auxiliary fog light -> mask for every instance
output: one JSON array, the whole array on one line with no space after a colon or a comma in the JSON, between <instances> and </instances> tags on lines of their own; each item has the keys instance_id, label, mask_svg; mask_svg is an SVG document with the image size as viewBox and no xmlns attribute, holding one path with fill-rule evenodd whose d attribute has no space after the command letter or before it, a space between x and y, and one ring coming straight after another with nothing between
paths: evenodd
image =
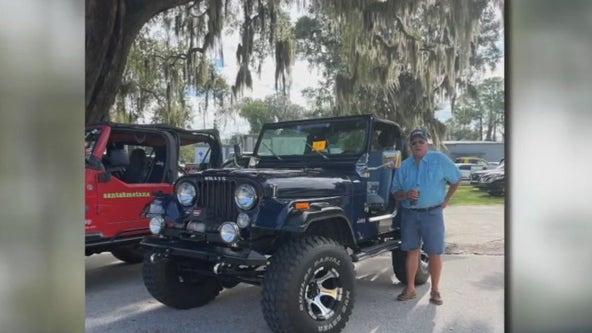
<instances>
[{"instance_id":1,"label":"auxiliary fog light","mask_svg":"<svg viewBox=\"0 0 592 333\"><path fill-rule=\"evenodd\" d=\"M149 228L152 233L156 235L160 233L162 230L165 222L163 218L160 216L156 216L152 218L149 223Z\"/></svg>"},{"instance_id":2,"label":"auxiliary fog light","mask_svg":"<svg viewBox=\"0 0 592 333\"><path fill-rule=\"evenodd\" d=\"M227 243L233 243L238 239L239 233L239 228L237 224L233 222L224 222L220 227L220 235L222 240Z\"/></svg>"},{"instance_id":3,"label":"auxiliary fog light","mask_svg":"<svg viewBox=\"0 0 592 333\"><path fill-rule=\"evenodd\" d=\"M248 215L244 213L240 213L237 218L237 223L240 228L246 228L250 223L250 219Z\"/></svg>"}]
</instances>

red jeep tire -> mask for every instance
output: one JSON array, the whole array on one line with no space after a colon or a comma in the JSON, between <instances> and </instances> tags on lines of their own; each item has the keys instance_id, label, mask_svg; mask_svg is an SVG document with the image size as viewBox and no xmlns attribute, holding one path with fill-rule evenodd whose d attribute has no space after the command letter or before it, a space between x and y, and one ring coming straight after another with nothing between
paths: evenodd
<instances>
[{"instance_id":1,"label":"red jeep tire","mask_svg":"<svg viewBox=\"0 0 592 333\"><path fill-rule=\"evenodd\" d=\"M130 264L135 264L143 262L143 252L139 244L130 245L119 247L110 251L114 257L120 260Z\"/></svg>"}]
</instances>

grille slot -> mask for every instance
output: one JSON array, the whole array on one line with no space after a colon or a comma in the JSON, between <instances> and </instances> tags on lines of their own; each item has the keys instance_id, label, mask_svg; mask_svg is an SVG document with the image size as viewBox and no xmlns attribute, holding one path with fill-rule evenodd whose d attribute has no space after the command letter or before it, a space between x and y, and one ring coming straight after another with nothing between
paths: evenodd
<instances>
[{"instance_id":1,"label":"grille slot","mask_svg":"<svg viewBox=\"0 0 592 333\"><path fill-rule=\"evenodd\" d=\"M200 180L196 182L199 190L199 194L197 202L197 206L205 208L209 219L214 218L217 222L228 221L235 221L238 214L238 210L234 202L234 194L236 187L236 181L225 179L214 180Z\"/></svg>"}]
</instances>

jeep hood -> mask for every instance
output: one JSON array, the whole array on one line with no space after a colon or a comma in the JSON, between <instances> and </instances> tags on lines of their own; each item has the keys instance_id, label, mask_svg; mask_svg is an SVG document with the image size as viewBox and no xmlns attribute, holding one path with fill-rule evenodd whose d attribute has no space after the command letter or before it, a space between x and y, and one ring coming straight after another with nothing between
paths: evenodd
<instances>
[{"instance_id":1,"label":"jeep hood","mask_svg":"<svg viewBox=\"0 0 592 333\"><path fill-rule=\"evenodd\" d=\"M280 198L296 198L321 197L342 196L348 191L351 183L351 178L346 175L342 172L338 174L329 170L317 169L246 169L213 169L203 171L202 175L205 177L211 176L216 177L228 177L236 180L247 179L260 183L263 187L272 185L276 187L276 196Z\"/></svg>"}]
</instances>

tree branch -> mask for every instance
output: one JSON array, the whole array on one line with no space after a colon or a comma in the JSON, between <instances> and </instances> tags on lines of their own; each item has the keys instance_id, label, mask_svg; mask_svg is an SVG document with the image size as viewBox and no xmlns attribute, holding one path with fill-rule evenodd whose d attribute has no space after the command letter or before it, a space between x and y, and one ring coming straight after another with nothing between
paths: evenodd
<instances>
[{"instance_id":1,"label":"tree branch","mask_svg":"<svg viewBox=\"0 0 592 333\"><path fill-rule=\"evenodd\" d=\"M404 35L411 39L421 42L421 40L415 36L410 33L408 28L407 28L403 22L401 17L397 15L395 18L401 29Z\"/></svg>"},{"instance_id":2,"label":"tree branch","mask_svg":"<svg viewBox=\"0 0 592 333\"><path fill-rule=\"evenodd\" d=\"M151 0L125 0L130 12L139 11L146 15L150 18L159 13L178 6L193 2L197 3L202 1L186 0L161 0L157 1Z\"/></svg>"},{"instance_id":3,"label":"tree branch","mask_svg":"<svg viewBox=\"0 0 592 333\"><path fill-rule=\"evenodd\" d=\"M196 47L189 49L187 52L183 53L176 54L168 56L162 56L158 54L154 54L153 56L154 58L158 58L168 63L169 60L174 60L168 64L172 65L174 64L179 60L185 60L189 58L192 54L198 52L203 54L205 52L205 48L203 47Z\"/></svg>"},{"instance_id":4,"label":"tree branch","mask_svg":"<svg viewBox=\"0 0 592 333\"><path fill-rule=\"evenodd\" d=\"M143 86L137 82L134 82L138 87L141 90L151 95L157 100L159 104L162 104L163 100L162 99L154 90L147 88Z\"/></svg>"}]
</instances>

